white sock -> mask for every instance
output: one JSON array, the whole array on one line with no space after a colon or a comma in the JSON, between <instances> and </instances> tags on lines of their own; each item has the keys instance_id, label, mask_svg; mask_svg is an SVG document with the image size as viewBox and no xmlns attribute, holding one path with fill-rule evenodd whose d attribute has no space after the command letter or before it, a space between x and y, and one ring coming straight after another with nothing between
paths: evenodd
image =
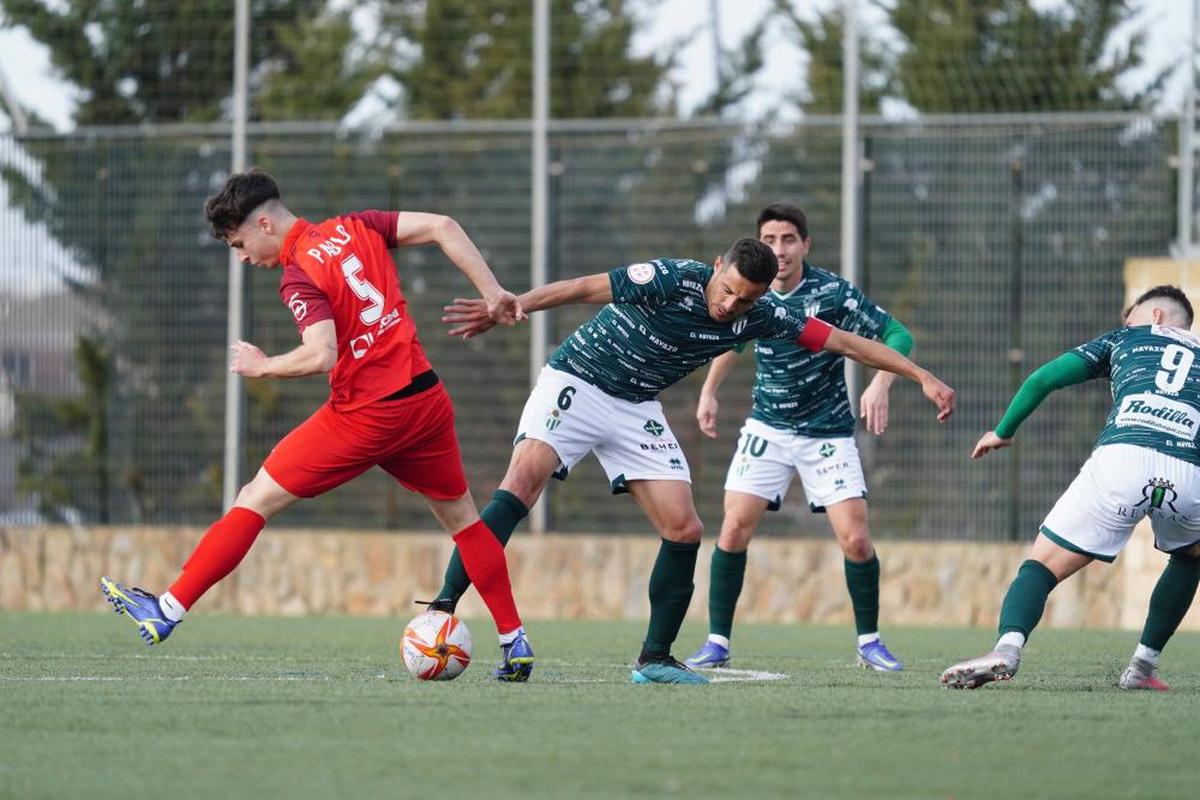
<instances>
[{"instance_id":1,"label":"white sock","mask_svg":"<svg viewBox=\"0 0 1200 800\"><path fill-rule=\"evenodd\" d=\"M501 645L508 645L524 634L523 626L519 626L518 628L507 633L503 633L499 634L499 640Z\"/></svg>"},{"instance_id":2,"label":"white sock","mask_svg":"<svg viewBox=\"0 0 1200 800\"><path fill-rule=\"evenodd\" d=\"M1014 647L1020 650L1025 646L1026 640L1026 636L1019 632L1015 631L1011 631L1001 635L996 644L995 650L1003 646L1007 646Z\"/></svg>"},{"instance_id":3,"label":"white sock","mask_svg":"<svg viewBox=\"0 0 1200 800\"><path fill-rule=\"evenodd\" d=\"M1161 654L1161 650L1155 650L1147 647L1139 643L1135 650L1134 657L1146 661L1152 666L1157 666Z\"/></svg>"},{"instance_id":4,"label":"white sock","mask_svg":"<svg viewBox=\"0 0 1200 800\"><path fill-rule=\"evenodd\" d=\"M168 591L159 596L158 601L161 609L168 620L178 623L183 619L187 609Z\"/></svg>"},{"instance_id":5,"label":"white sock","mask_svg":"<svg viewBox=\"0 0 1200 800\"><path fill-rule=\"evenodd\" d=\"M878 632L869 633L858 635L857 639L858 647L861 648L871 643L880 639Z\"/></svg>"},{"instance_id":6,"label":"white sock","mask_svg":"<svg viewBox=\"0 0 1200 800\"><path fill-rule=\"evenodd\" d=\"M716 644L728 650L730 645L730 638L716 634L709 634L708 636L708 641Z\"/></svg>"}]
</instances>

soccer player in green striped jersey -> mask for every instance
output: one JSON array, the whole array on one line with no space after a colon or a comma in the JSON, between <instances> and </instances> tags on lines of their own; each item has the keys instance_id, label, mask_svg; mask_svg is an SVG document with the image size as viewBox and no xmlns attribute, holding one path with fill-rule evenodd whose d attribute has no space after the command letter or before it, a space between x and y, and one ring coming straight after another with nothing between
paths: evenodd
<instances>
[{"instance_id":1,"label":"soccer player in green striped jersey","mask_svg":"<svg viewBox=\"0 0 1200 800\"><path fill-rule=\"evenodd\" d=\"M695 668L717 668L729 663L732 624L746 569L748 545L766 510L778 510L793 479L798 473L812 511L825 513L844 556L844 569L858 635L856 659L865 668L890 672L900 671L903 665L888 650L878 635L880 563L869 535L865 482L854 437L855 421L844 376L844 359L834 351L809 352L788 341L759 339L755 344L756 364L752 410L741 431L725 484L724 519L710 566L709 638L686 662ZM781 305L861 336L878 340L905 356L912 350L912 338L906 328L849 282L805 261L811 245L806 215L794 205L779 203L765 207L757 217L757 237L774 251L780 266L768 296ZM698 402L697 419L704 434L716 438L717 392L738 358L732 350L712 362ZM888 393L895 375L880 371L861 396L861 408L868 430L881 435L888 425Z\"/></svg>"},{"instance_id":2,"label":"soccer player in green striped jersey","mask_svg":"<svg viewBox=\"0 0 1200 800\"><path fill-rule=\"evenodd\" d=\"M519 298L527 314L567 304L601 304L604 308L570 335L550 358L524 406L509 468L492 500L480 515L504 543L554 475L561 477L591 451L601 461L614 493L630 492L660 536L660 549L649 579L650 621L631 679L637 683L708 683L707 679L672 658L671 649L692 596L694 571L702 528L693 503L688 462L656 399L661 391L734 346L760 338L790 340L812 351L827 350L914 379L937 408L940 421L953 413L954 391L900 354L876 342L837 329L764 296L779 270L771 248L753 239L741 239L711 266L688 259L665 258L535 288ZM455 335L474 336L493 327L484 307L473 301L455 301L444 318ZM433 607L450 611L470 581L454 560Z\"/></svg>"},{"instance_id":3,"label":"soccer player in green striped jersey","mask_svg":"<svg viewBox=\"0 0 1200 800\"><path fill-rule=\"evenodd\" d=\"M999 639L990 653L949 666L941 675L941 683L951 688L976 688L993 681L1010 679L1017 673L1023 648L1042 615L1048 595L1058 584L1093 561L1112 562L1126 544L1138 520L1149 518L1157 548L1171 555L1154 591L1141 639L1118 685L1125 689L1165 690L1168 686L1156 676L1159 656L1190 606L1200 580L1200 454L1196 442L1200 418L1200 338L1191 332L1193 309L1185 294L1174 286L1158 286L1138 297L1126 316L1126 327L1109 332L1064 354L1033 372L1015 395L1000 423L977 442L972 459L1011 445L1019 424L1054 390L1096 378L1109 379L1114 404L1090 458L1045 519L1027 557L1007 591L1000 612Z\"/></svg>"}]
</instances>

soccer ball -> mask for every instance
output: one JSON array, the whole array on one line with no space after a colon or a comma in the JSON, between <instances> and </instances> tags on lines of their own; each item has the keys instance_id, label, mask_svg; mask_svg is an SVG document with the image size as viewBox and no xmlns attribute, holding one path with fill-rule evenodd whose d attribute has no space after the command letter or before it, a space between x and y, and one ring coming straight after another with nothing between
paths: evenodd
<instances>
[{"instance_id":1,"label":"soccer ball","mask_svg":"<svg viewBox=\"0 0 1200 800\"><path fill-rule=\"evenodd\" d=\"M472 638L467 626L455 616L441 611L427 611L412 619L406 627L400 645L401 658L409 672L419 680L453 680L470 664L472 649Z\"/></svg>"}]
</instances>

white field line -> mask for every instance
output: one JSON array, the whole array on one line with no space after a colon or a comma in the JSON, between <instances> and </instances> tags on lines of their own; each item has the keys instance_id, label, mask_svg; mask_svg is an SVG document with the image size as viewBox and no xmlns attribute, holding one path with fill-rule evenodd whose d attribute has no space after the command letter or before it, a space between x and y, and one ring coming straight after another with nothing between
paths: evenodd
<instances>
[{"instance_id":1,"label":"white field line","mask_svg":"<svg viewBox=\"0 0 1200 800\"><path fill-rule=\"evenodd\" d=\"M93 659L116 660L150 660L198 662L203 661L227 661L272 662L277 663L282 660L278 657L245 655L184 655L158 652L152 653L68 653L63 652L49 653L39 652L21 653L0 652L0 659L19 660L44 659Z\"/></svg>"},{"instance_id":2,"label":"white field line","mask_svg":"<svg viewBox=\"0 0 1200 800\"><path fill-rule=\"evenodd\" d=\"M93 675L33 676L0 676L0 682L26 683L61 682L189 681L228 682L330 681L335 679L326 674L289 673L285 672L275 675L215 675L211 676L171 675L139 675L135 676ZM721 668L709 671L712 683L735 682L768 682L788 679L786 674L763 671ZM623 674L619 677L579 677L552 675L543 675L543 682L552 685L610 684L627 683L629 679ZM402 672L391 675L384 673L375 673L370 677L377 680L393 680L404 677ZM557 662L561 666L584 666L591 668L595 666ZM603 665L623 670L629 669L628 665Z\"/></svg>"},{"instance_id":3,"label":"white field line","mask_svg":"<svg viewBox=\"0 0 1200 800\"><path fill-rule=\"evenodd\" d=\"M786 680L789 676L787 674L765 671L724 668L719 668L708 671L714 676L709 679L713 682L754 682Z\"/></svg>"}]
</instances>

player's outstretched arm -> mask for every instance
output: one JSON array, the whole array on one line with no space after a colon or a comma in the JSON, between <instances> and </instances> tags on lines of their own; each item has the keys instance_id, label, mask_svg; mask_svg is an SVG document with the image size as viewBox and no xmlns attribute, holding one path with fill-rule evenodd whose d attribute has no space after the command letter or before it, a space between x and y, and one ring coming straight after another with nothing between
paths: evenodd
<instances>
[{"instance_id":1,"label":"player's outstretched arm","mask_svg":"<svg viewBox=\"0 0 1200 800\"><path fill-rule=\"evenodd\" d=\"M1029 375L1012 399L1002 419L995 429L986 433L976 444L970 457L978 459L995 450L1010 446L1019 426L1040 404L1049 394L1058 389L1087 381L1092 377L1088 363L1083 357L1074 352L1067 352L1040 367Z\"/></svg>"},{"instance_id":2,"label":"player's outstretched arm","mask_svg":"<svg viewBox=\"0 0 1200 800\"><path fill-rule=\"evenodd\" d=\"M893 373L880 369L865 388L860 397L860 414L868 431L876 435L882 435L886 430L888 423L890 389L897 376ZM878 337L885 345L907 357L911 352L913 345L913 339L907 328L897 320L891 319Z\"/></svg>"},{"instance_id":3,"label":"player's outstretched arm","mask_svg":"<svg viewBox=\"0 0 1200 800\"><path fill-rule=\"evenodd\" d=\"M496 324L512 325L527 318L515 296L501 286L483 256L462 227L450 216L418 212L400 212L397 221L397 242L401 247L436 243L451 262L469 278L485 302L489 317Z\"/></svg>"},{"instance_id":4,"label":"player's outstretched arm","mask_svg":"<svg viewBox=\"0 0 1200 800\"><path fill-rule=\"evenodd\" d=\"M702 432L711 438L717 438L717 414L719 406L717 395L718 390L734 366L738 354L736 350L730 350L714 359L711 363L699 395L696 414L698 424Z\"/></svg>"},{"instance_id":5,"label":"player's outstretched arm","mask_svg":"<svg viewBox=\"0 0 1200 800\"><path fill-rule=\"evenodd\" d=\"M923 393L938 409L937 419L942 423L954 412L956 392L929 371L919 366L900 353L881 343L832 327L822 349L837 353L865 365L907 377L920 385Z\"/></svg>"},{"instance_id":6,"label":"player's outstretched arm","mask_svg":"<svg viewBox=\"0 0 1200 800\"><path fill-rule=\"evenodd\" d=\"M268 356L258 347L242 340L231 347L232 353L230 371L246 377L298 377L326 373L333 369L337 359L337 342L334 320L321 320L306 327L302 334L302 344L291 351L277 356Z\"/></svg>"},{"instance_id":7,"label":"player's outstretched arm","mask_svg":"<svg viewBox=\"0 0 1200 800\"><path fill-rule=\"evenodd\" d=\"M599 273L578 278L554 282L522 294L517 300L524 312L533 312L571 304L604 304L612 301L611 279L608 273ZM494 325L481 300L456 298L452 303L444 308L443 322L451 326L447 334L470 339L491 329Z\"/></svg>"}]
</instances>

